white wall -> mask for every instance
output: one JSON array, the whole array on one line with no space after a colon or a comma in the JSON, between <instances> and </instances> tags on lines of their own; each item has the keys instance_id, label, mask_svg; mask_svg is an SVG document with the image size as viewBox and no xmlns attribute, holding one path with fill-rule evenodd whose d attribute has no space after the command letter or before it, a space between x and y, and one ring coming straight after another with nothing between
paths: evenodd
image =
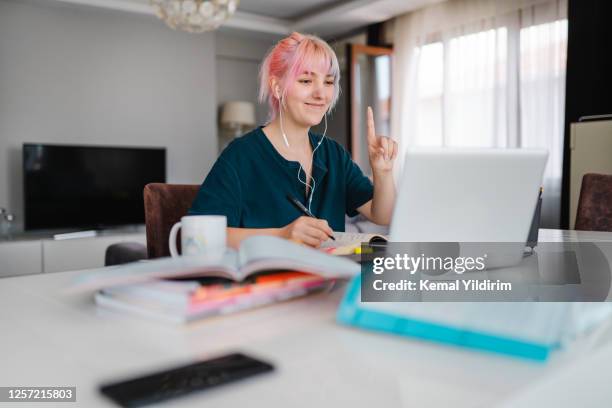
<instances>
[{"instance_id":1,"label":"white wall","mask_svg":"<svg viewBox=\"0 0 612 408\"><path fill-rule=\"evenodd\" d=\"M260 65L266 53L276 42L272 40L247 40L242 36L223 34L217 36L216 43L217 60L216 67L218 83L217 90L217 99L219 106L228 101L243 100L256 102L259 88L259 81L258 77ZM256 117L258 125L263 125L267 115L267 105L256 103Z\"/></svg>"},{"instance_id":2,"label":"white wall","mask_svg":"<svg viewBox=\"0 0 612 408\"><path fill-rule=\"evenodd\" d=\"M0 207L6 207L16 215L18 227L23 222L23 203L21 157L21 145L26 142L167 147L168 181L180 183L201 183L217 156L217 98L243 99L253 95L256 77L247 81L244 75L250 75L270 43L209 33L195 35L171 30L153 16L145 16L88 7L31 1L0 0ZM216 42L222 44L220 57L218 61Z\"/></svg>"}]
</instances>

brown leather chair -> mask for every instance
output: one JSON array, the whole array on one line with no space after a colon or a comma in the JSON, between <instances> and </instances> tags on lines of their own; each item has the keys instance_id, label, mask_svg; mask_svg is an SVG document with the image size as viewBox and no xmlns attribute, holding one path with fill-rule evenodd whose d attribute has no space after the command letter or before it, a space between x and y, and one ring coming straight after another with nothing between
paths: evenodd
<instances>
[{"instance_id":1,"label":"brown leather chair","mask_svg":"<svg viewBox=\"0 0 612 408\"><path fill-rule=\"evenodd\" d=\"M170 230L175 223L179 221L182 216L186 215L196 196L200 186L198 185L187 185L156 183L150 183L145 186L144 191L144 198L145 216L148 258L154 258L170 256L169 247L168 243ZM180 249L180 239L178 245Z\"/></svg>"},{"instance_id":2,"label":"brown leather chair","mask_svg":"<svg viewBox=\"0 0 612 408\"><path fill-rule=\"evenodd\" d=\"M596 174L590 173L583 176L582 183L578 206L575 227L576 230L594 231L612 231L612 175Z\"/></svg>"}]
</instances>

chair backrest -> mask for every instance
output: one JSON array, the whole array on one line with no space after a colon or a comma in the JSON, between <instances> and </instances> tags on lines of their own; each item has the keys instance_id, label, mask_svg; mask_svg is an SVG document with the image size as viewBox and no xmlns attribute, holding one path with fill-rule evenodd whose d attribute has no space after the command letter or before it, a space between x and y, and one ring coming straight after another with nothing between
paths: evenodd
<instances>
[{"instance_id":1,"label":"chair backrest","mask_svg":"<svg viewBox=\"0 0 612 408\"><path fill-rule=\"evenodd\" d=\"M168 243L170 230L174 224L180 220L180 218L186 215L196 196L200 186L198 185L187 185L156 183L150 183L145 186L144 191L144 202L148 257L151 258L170 256ZM180 246L180 239L178 243Z\"/></svg>"},{"instance_id":2,"label":"chair backrest","mask_svg":"<svg viewBox=\"0 0 612 408\"><path fill-rule=\"evenodd\" d=\"M588 173L583 176L577 212L575 227L576 230L596 231L612 231L612 175Z\"/></svg>"}]
</instances>

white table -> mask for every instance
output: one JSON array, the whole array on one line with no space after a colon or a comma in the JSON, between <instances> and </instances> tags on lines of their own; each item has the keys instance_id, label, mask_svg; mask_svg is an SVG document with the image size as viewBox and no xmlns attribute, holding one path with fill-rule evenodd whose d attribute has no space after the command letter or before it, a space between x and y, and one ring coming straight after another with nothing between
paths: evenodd
<instances>
[{"instance_id":1,"label":"white table","mask_svg":"<svg viewBox=\"0 0 612 408\"><path fill-rule=\"evenodd\" d=\"M2 327L0 338L0 386L77 386L77 403L59 404L68 407L114 406L97 391L100 384L146 373L194 360L239 351L270 361L276 366L275 372L235 384L172 401L171 406L234 407L319 407L336 406L359 407L488 407L522 393L537 393L537 385L553 381L559 373L571 373L572 367L580 367L595 378L606 379L612 365L612 330L603 332L595 339L580 342L567 350L557 353L545 364L365 331L339 325L335 321L335 313L343 291L338 290L247 312L206 320L187 326L174 326L97 309L90 295L65 296L59 293L79 272L67 272L0 279L0 320ZM541 230L540 240L577 240L612 241L612 234ZM574 393L573 389L558 389L558 393ZM597 361L595 369L588 368Z\"/></svg>"}]
</instances>

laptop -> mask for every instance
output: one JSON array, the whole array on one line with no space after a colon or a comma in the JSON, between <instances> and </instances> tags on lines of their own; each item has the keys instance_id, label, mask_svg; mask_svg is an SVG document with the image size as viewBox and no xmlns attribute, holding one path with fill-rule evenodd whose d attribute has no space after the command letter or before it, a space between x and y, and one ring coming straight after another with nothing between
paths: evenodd
<instances>
[{"instance_id":1,"label":"laptop","mask_svg":"<svg viewBox=\"0 0 612 408\"><path fill-rule=\"evenodd\" d=\"M485 249L490 253L487 267L499 267L517 264L521 261L534 215L548 155L547 150L533 149L477 149L455 148L412 148L406 153L404 167L390 229L390 242L402 242L507 243L512 243L517 248L509 251L506 244L500 253L494 254L499 245L490 245Z\"/></svg>"}]
</instances>

